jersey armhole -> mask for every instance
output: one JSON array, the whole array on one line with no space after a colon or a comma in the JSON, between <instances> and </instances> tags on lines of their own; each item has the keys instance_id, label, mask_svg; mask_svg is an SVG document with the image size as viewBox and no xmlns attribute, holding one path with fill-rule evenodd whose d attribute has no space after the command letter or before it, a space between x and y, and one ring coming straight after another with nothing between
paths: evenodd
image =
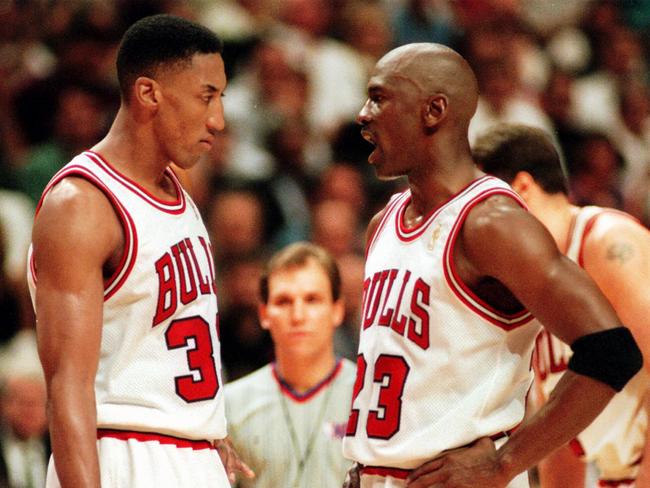
<instances>
[{"instance_id":1,"label":"jersey armhole","mask_svg":"<svg viewBox=\"0 0 650 488\"><path fill-rule=\"evenodd\" d=\"M47 194L54 186L67 177L79 177L89 182L103 193L111 204L121 224L124 234L124 246L120 260L115 270L104 284L104 301L108 300L121 286L127 278L135 263L137 252L137 234L134 222L131 216L111 190L94 174L84 166L70 165L56 175L45 188L36 208L35 218L39 211ZM37 271L34 260L33 252L29 252L29 271L34 284L37 284Z\"/></svg>"}]
</instances>

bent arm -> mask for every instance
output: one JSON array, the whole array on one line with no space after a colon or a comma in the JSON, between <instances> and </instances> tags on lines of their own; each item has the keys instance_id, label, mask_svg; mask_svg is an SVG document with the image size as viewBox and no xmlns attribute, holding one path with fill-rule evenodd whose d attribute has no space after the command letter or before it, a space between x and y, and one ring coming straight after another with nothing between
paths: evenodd
<instances>
[{"instance_id":1,"label":"bent arm","mask_svg":"<svg viewBox=\"0 0 650 488\"><path fill-rule=\"evenodd\" d=\"M76 179L66 179L53 188L46 198L35 221L33 233L33 247L37 276L36 307L39 353L47 382L49 427L56 470L62 487L100 487L99 468L96 444L96 412L94 386L101 337L103 300L103 265L118 247L121 237L120 226L108 200L89 183Z\"/></svg>"},{"instance_id":2,"label":"bent arm","mask_svg":"<svg viewBox=\"0 0 650 488\"><path fill-rule=\"evenodd\" d=\"M463 242L468 258L479 274L494 277L502 283L555 335L571 345L579 337L622 326L621 322L611 305L590 277L580 268L560 253L548 231L531 215L505 199L495 198L487 201L470 214L464 228ZM554 450L567 442L588 426L606 405L615 393L614 389L604 383L569 370L565 373L545 405L521 426L497 452L498 460L508 480L530 467Z\"/></svg>"}]
</instances>

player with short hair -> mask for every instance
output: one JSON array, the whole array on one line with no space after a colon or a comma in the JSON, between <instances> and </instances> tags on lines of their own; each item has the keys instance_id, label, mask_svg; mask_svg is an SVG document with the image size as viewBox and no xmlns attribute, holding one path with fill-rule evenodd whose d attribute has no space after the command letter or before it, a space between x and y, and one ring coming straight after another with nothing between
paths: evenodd
<instances>
[{"instance_id":1,"label":"player with short hair","mask_svg":"<svg viewBox=\"0 0 650 488\"><path fill-rule=\"evenodd\" d=\"M218 311L210 241L200 214L169 165L190 168L211 147L216 133L225 127L221 97L226 85L221 40L209 30L188 20L161 14L136 21L123 36L117 58L122 103L107 136L88 151L77 156L55 175L44 191L35 218L29 276L36 311L39 351L47 382L53 461L49 466L47 486L80 487L229 486L228 477L211 440L226 437L217 317Z\"/></svg>"},{"instance_id":2,"label":"player with short hair","mask_svg":"<svg viewBox=\"0 0 650 488\"><path fill-rule=\"evenodd\" d=\"M595 281L634 335L645 357L650 355L650 233L630 215L617 210L593 206L578 207L570 203L567 180L558 154L549 136L541 130L523 125L501 124L489 130L478 138L473 147L474 158L483 170L508 182L527 204L531 212L545 224L563 253L583 268ZM650 486L650 445L646 442L648 431L648 413L646 405L649 383L648 375L645 371L637 374L610 403L594 422L567 445L555 452L540 465L541 487L583 488L585 483L585 462L594 462L600 473L600 486ZM539 403L547 402L551 392L570 363L572 349L544 329L538 338L534 359L538 398Z\"/></svg>"},{"instance_id":3,"label":"player with short hair","mask_svg":"<svg viewBox=\"0 0 650 488\"><path fill-rule=\"evenodd\" d=\"M276 361L226 386L226 403L230 437L236 449L256 473L255 482L242 480L240 487L273 488L323 488L339 486L351 463L342 456L341 443L349 410L349 405L355 374L354 363L335 357L333 337L344 316L339 270L333 257L321 247L310 243L298 242L283 248L270 259L260 281L261 302L259 308L261 326L270 331L274 344Z\"/></svg>"},{"instance_id":4,"label":"player with short hair","mask_svg":"<svg viewBox=\"0 0 650 488\"><path fill-rule=\"evenodd\" d=\"M363 312L358 361L358 372L343 453L356 462L345 486L377 487L528 487L526 470L586 427L641 366L642 358L636 343L592 280L574 263L562 256L549 233L505 182L480 172L473 160L466 132L477 105L477 83L469 64L454 50L441 45L424 43L397 47L377 62L368 84L368 99L358 116L362 135L376 147L368 158L380 178L407 176L408 189L394 197L370 223L367 242ZM523 423L526 396L532 381L530 362L538 327L533 317L575 348L572 361L546 406Z\"/></svg>"}]
</instances>

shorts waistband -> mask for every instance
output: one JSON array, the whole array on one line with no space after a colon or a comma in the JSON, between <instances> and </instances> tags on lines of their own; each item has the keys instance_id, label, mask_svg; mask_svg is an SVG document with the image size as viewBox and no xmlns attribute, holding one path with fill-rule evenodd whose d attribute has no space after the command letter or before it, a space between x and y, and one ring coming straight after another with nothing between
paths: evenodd
<instances>
[{"instance_id":1,"label":"shorts waistband","mask_svg":"<svg viewBox=\"0 0 650 488\"><path fill-rule=\"evenodd\" d=\"M112 438L120 440L135 440L141 442L154 441L166 445L173 445L180 448L190 448L195 450L210 449L215 449L212 443L206 440L194 440L182 438L164 434L149 432L128 431L124 430L99 428L97 431L97 438Z\"/></svg>"},{"instance_id":2,"label":"shorts waistband","mask_svg":"<svg viewBox=\"0 0 650 488\"><path fill-rule=\"evenodd\" d=\"M411 469L407 469L390 467L372 466L360 465L360 475L373 475L387 477L389 476L395 478L405 480L411 472ZM493 441L497 441L510 435L515 429L510 429L512 430L499 432L488 437Z\"/></svg>"}]
</instances>

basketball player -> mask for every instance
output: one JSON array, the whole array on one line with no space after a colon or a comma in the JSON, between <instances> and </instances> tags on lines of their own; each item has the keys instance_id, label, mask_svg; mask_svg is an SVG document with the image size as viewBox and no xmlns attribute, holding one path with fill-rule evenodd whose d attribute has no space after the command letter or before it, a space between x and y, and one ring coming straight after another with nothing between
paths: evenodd
<instances>
[{"instance_id":1,"label":"basketball player","mask_svg":"<svg viewBox=\"0 0 650 488\"><path fill-rule=\"evenodd\" d=\"M220 40L209 30L183 19L161 15L138 20L124 35L116 59L122 102L108 135L93 148L75 157L49 183L40 202L34 226L29 278L36 309L39 351L47 382L53 461L48 472L47 486L80 487L166 487L229 486L228 477L211 440L225 438L226 430L217 330L217 305L210 243L197 209L168 166L172 163L189 169L210 148L216 133L225 127L221 99L226 83Z\"/></svg>"},{"instance_id":2,"label":"basketball player","mask_svg":"<svg viewBox=\"0 0 650 488\"><path fill-rule=\"evenodd\" d=\"M274 344L276 361L226 386L226 403L230 437L236 449L256 473L255 483L243 479L240 487L273 488L339 487L351 463L342 456L341 443L349 411L349 404L355 376L354 364L346 359L336 359L334 352L334 331L341 323L345 314L338 268L332 256L322 248L313 244L298 242L285 247L271 258L261 279L260 288L262 301L259 308L261 326L270 331Z\"/></svg>"},{"instance_id":3,"label":"basketball player","mask_svg":"<svg viewBox=\"0 0 650 488\"><path fill-rule=\"evenodd\" d=\"M358 117L363 136L376 146L368 158L381 179L407 175L408 189L397 195L370 223L367 246L363 313L358 360L358 372L343 453L357 463L346 485L365 487L528 487L526 470L586 427L614 395L641 367L642 357L629 330L624 327L593 281L577 266L560 254L551 236L508 185L479 171L473 161L466 132L477 103L477 87L473 72L461 56L449 48L434 44L411 44L391 51L376 64L368 85L369 96ZM538 327L533 316L575 349L569 368L554 390L551 401L523 425L525 398L532 381L530 362Z\"/></svg>"},{"instance_id":4,"label":"basketball player","mask_svg":"<svg viewBox=\"0 0 650 488\"><path fill-rule=\"evenodd\" d=\"M500 125L490 130L478 139L473 149L475 160L487 172L505 180L521 195L531 211L548 228L561 251L585 269L595 281L634 335L645 357L650 356L650 232L625 213L611 209L589 206L580 208L571 204L567 195L567 182L557 153L550 139L541 130L519 125ZM633 486L636 478L637 486L650 486L650 453L646 439L648 428L648 413L644 405L649 386L647 370L650 366L646 361L646 369L631 380L620 395L616 396L594 422L573 441L549 457L540 467L542 487L584 488L585 484L585 468L578 456L584 461L594 461L600 472L600 486ZM545 330L538 338L534 361L537 384L542 401L547 401L552 389L566 369L571 357L571 349Z\"/></svg>"}]
</instances>

